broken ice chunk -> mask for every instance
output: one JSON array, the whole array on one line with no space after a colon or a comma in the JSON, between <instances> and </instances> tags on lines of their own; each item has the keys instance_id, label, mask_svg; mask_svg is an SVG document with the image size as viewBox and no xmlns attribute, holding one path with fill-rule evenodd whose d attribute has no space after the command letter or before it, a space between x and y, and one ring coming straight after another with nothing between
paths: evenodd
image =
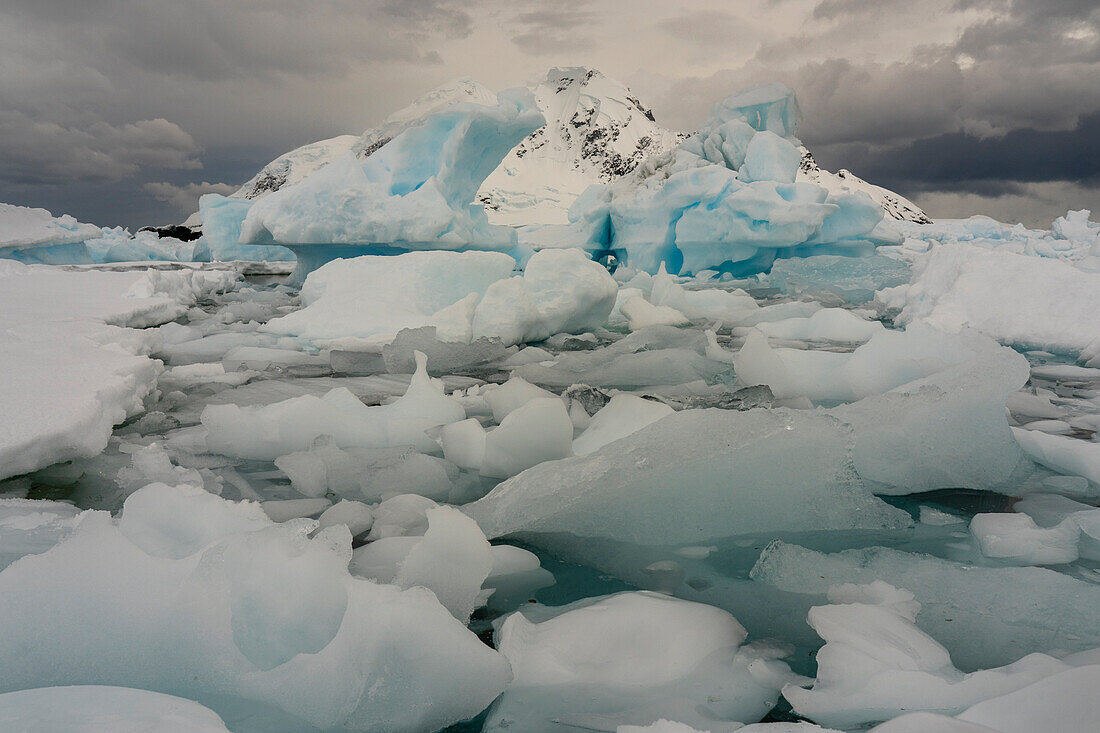
<instances>
[{"instance_id":1,"label":"broken ice chunk","mask_svg":"<svg viewBox=\"0 0 1100 733\"><path fill-rule=\"evenodd\" d=\"M346 498L376 502L397 494L415 493L435 499L442 499L450 494L458 474L456 467L447 461L420 453L410 447L380 448L338 448L330 436L320 436L308 450L292 453L275 459L275 465L290 478L295 489L309 497L320 497L330 494Z\"/></svg>"},{"instance_id":2,"label":"broken ice chunk","mask_svg":"<svg viewBox=\"0 0 1100 733\"><path fill-rule=\"evenodd\" d=\"M704 729L720 721L755 721L763 717L777 700L779 686L792 678L785 664L759 656L742 645L747 634L735 618L720 609L649 592L627 592L554 608L532 607L508 616L496 631L497 646L511 663L514 680L492 709L484 727L487 732L510 728L547 733L572 727L612 729L621 724L649 724L662 717L673 717Z\"/></svg>"},{"instance_id":3,"label":"broken ice chunk","mask_svg":"<svg viewBox=\"0 0 1100 733\"><path fill-rule=\"evenodd\" d=\"M376 407L368 407L346 388L335 388L322 397L305 395L262 407L243 407L233 404L211 404L203 409L201 420L207 431L207 444L211 450L227 455L260 460L271 460L293 452L307 450L320 435L331 435L339 447L382 447L411 445L426 453L438 451L437 443L424 431L466 418L466 414L460 403L444 394L442 385L427 375L425 355L417 351L417 369L404 395L393 403Z\"/></svg>"},{"instance_id":4,"label":"broken ice chunk","mask_svg":"<svg viewBox=\"0 0 1100 733\"><path fill-rule=\"evenodd\" d=\"M577 455L585 455L591 453L607 444L629 435L666 416L674 413L673 409L664 403L627 394L617 394L600 410L594 415L587 429L573 441L573 452Z\"/></svg>"},{"instance_id":5,"label":"broken ice chunk","mask_svg":"<svg viewBox=\"0 0 1100 733\"><path fill-rule=\"evenodd\" d=\"M1066 664L1044 654L1033 654L1008 666L964 674L954 667L946 648L913 624L920 607L911 594L878 581L870 586L842 586L829 590L830 605L811 607L808 622L826 642L817 654L817 676L811 689L790 685L782 691L796 712L823 725L846 729L895 717L906 711L919 709L955 715L978 701L1004 694L1066 669Z\"/></svg>"},{"instance_id":6,"label":"broken ice chunk","mask_svg":"<svg viewBox=\"0 0 1100 733\"><path fill-rule=\"evenodd\" d=\"M532 399L508 414L497 427L486 434L484 459L481 471L482 475L495 478L507 478L545 461L552 461L572 455L573 424L562 400L555 396Z\"/></svg>"},{"instance_id":7,"label":"broken ice chunk","mask_svg":"<svg viewBox=\"0 0 1100 733\"><path fill-rule=\"evenodd\" d=\"M86 684L109 679L118 685L189 697L224 715L262 714L272 729L436 730L477 714L503 690L509 675L506 661L455 620L428 591L399 589L354 578L348 572L350 533L335 526L308 538L309 524L274 525L253 503L234 504L202 491L160 487L130 496L118 521L105 512L86 512L69 538L43 554L29 556L0 572L0 676L8 690Z\"/></svg>"}]
</instances>

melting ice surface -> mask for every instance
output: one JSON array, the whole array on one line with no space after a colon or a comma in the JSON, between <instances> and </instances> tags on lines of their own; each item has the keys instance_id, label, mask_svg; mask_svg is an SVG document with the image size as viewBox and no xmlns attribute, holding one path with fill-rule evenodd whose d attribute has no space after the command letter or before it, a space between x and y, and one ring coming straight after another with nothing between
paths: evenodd
<instances>
[{"instance_id":1,"label":"melting ice surface","mask_svg":"<svg viewBox=\"0 0 1100 733\"><path fill-rule=\"evenodd\" d=\"M769 274L734 280L729 267L682 278L663 254L652 271L628 264L611 274L580 250L548 247L518 260L501 252L424 251L329 261L292 288L280 276L244 277L229 266L67 269L9 262L0 268L0 405L0 722L95 726L115 715L140 729L195 731L735 731L976 731L1093 730L1100 662L1100 321L1100 227L1073 211L1044 233L977 219L904 228L904 239L862 259L825 254L777 262ZM703 153L735 156L738 131L779 151L798 115L767 89L737 105ZM746 155L747 173L773 160Z\"/></svg>"}]
</instances>

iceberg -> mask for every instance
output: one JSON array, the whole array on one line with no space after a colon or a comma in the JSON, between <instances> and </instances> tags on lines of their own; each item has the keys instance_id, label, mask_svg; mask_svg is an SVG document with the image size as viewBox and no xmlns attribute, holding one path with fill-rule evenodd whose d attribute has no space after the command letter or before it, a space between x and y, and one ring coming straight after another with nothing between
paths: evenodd
<instances>
[{"instance_id":1,"label":"iceberg","mask_svg":"<svg viewBox=\"0 0 1100 733\"><path fill-rule=\"evenodd\" d=\"M514 250L518 242L512 229L490 225L481 206L473 204L479 186L514 146L545 122L528 90L502 91L495 107L461 102L427 116L420 124L409 126L367 157L360 159L350 152L330 162L314 174L252 203L242 221L240 244L281 244L290 247L298 257L298 280L323 263L337 257L431 249Z\"/></svg>"},{"instance_id":2,"label":"iceberg","mask_svg":"<svg viewBox=\"0 0 1100 733\"><path fill-rule=\"evenodd\" d=\"M687 275L709 269L741 276L767 271L777 258L824 254L867 255L879 244L901 244L900 235L882 223L884 209L863 192L833 191L797 178L801 156L795 136L802 117L792 91L778 83L742 91L715 105L710 119L678 148L641 164L632 174L607 185L589 187L571 207L569 231L560 233L569 241L589 240L586 247L597 255L610 254L632 267L655 274L662 265L671 273Z\"/></svg>"},{"instance_id":3,"label":"iceberg","mask_svg":"<svg viewBox=\"0 0 1100 733\"><path fill-rule=\"evenodd\" d=\"M203 194L199 201L199 217L202 223L202 242L211 259L218 261L293 261L295 257L294 253L286 247L267 245L240 244L242 226L253 201L223 196L219 194Z\"/></svg>"},{"instance_id":4,"label":"iceberg","mask_svg":"<svg viewBox=\"0 0 1100 733\"><path fill-rule=\"evenodd\" d=\"M84 242L103 236L103 230L96 226L79 222L68 214L56 218L46 209L25 207L0 203L0 259L12 259L29 264L92 264L92 259Z\"/></svg>"}]
</instances>

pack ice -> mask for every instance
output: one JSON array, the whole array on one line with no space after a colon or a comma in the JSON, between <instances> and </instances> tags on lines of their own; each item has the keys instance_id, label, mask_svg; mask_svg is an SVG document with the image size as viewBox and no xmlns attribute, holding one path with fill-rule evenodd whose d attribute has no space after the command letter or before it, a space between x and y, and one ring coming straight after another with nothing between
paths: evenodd
<instances>
[{"instance_id":1,"label":"pack ice","mask_svg":"<svg viewBox=\"0 0 1100 733\"><path fill-rule=\"evenodd\" d=\"M94 457L106 447L113 426L144 409L143 400L154 391L161 364L147 356L159 345L156 331L136 330L178 318L197 300L214 291L229 287L239 275L231 271L211 272L193 271L71 272L0 259L0 329L5 357L0 360L0 404L4 404L4 418L0 423L0 477L17 475L76 457Z\"/></svg>"},{"instance_id":2,"label":"pack ice","mask_svg":"<svg viewBox=\"0 0 1100 733\"><path fill-rule=\"evenodd\" d=\"M1100 226L1073 210L1042 232L980 218L932 223L910 204L849 175L822 173L799 145L797 100L780 84L730 96L692 136L663 135L628 91L584 69L556 69L535 91L494 95L469 80L422 100L363 137L338 137L278 158L236 196L204 199L202 240L86 229L64 217L18 210L0 264L0 728L20 730L340 731L570 731L756 733L1093 731L1100 660L1100 335L1097 331ZM288 257L299 251L302 281L285 282L276 266L176 263L162 260ZM98 264L26 265L11 257L58 261L83 251ZM564 201L596 180L561 224ZM513 231L526 210L549 223ZM547 200L524 200L527 185Z\"/></svg>"}]
</instances>

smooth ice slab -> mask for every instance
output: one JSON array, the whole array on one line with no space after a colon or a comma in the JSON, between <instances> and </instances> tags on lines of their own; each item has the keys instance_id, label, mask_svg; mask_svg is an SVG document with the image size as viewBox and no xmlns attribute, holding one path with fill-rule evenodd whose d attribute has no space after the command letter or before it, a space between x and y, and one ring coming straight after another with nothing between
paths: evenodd
<instances>
[{"instance_id":1,"label":"smooth ice slab","mask_svg":"<svg viewBox=\"0 0 1100 733\"><path fill-rule=\"evenodd\" d=\"M0 694L0 726L6 731L62 731L69 733L230 733L217 714L194 701L150 691L121 687L86 685L82 686L47 687Z\"/></svg>"},{"instance_id":2,"label":"smooth ice slab","mask_svg":"<svg viewBox=\"0 0 1100 733\"><path fill-rule=\"evenodd\" d=\"M809 296L856 305L873 300L876 290L906 284L911 277L910 266L906 263L877 254L872 256L855 258L833 255L819 255L801 258L791 258L779 260L773 265L766 279L767 284L791 296Z\"/></svg>"},{"instance_id":3,"label":"smooth ice slab","mask_svg":"<svg viewBox=\"0 0 1100 733\"><path fill-rule=\"evenodd\" d=\"M689 544L741 534L906 526L909 517L873 497L863 486L848 460L850 429L827 415L788 410L735 412L713 409L681 411L588 455L538 465L499 485L486 497L464 508L492 538L511 534L566 533L588 537L606 537L641 545Z\"/></svg>"}]
</instances>

